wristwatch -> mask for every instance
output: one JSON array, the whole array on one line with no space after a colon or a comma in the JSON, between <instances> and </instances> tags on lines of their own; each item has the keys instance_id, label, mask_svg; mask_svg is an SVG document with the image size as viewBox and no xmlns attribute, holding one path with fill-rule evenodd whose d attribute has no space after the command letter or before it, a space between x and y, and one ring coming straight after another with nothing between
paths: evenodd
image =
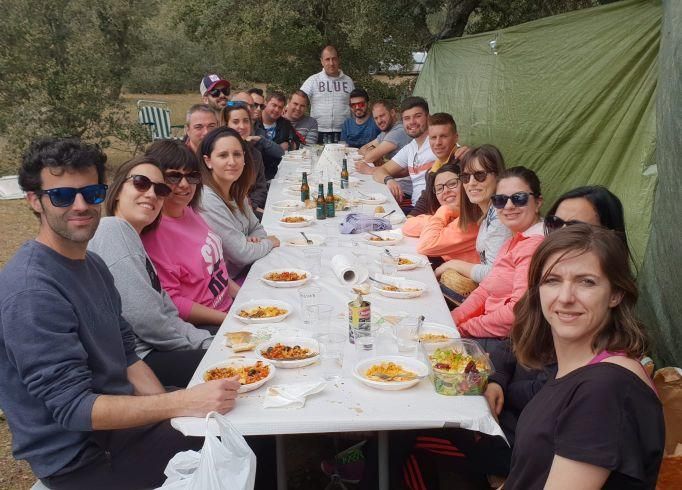
<instances>
[{"instance_id":1,"label":"wristwatch","mask_svg":"<svg viewBox=\"0 0 682 490\"><path fill-rule=\"evenodd\" d=\"M393 176L389 175L385 177L383 181L384 184L388 184L386 183L390 180L394 180L395 178Z\"/></svg>"}]
</instances>

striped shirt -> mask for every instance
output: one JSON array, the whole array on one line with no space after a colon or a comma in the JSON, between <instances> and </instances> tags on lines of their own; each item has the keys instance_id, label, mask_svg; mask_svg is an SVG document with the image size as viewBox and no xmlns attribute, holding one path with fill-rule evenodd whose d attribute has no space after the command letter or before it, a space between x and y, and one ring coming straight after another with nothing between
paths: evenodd
<instances>
[{"instance_id":1,"label":"striped shirt","mask_svg":"<svg viewBox=\"0 0 682 490\"><path fill-rule=\"evenodd\" d=\"M300 88L309 96L311 103L310 115L317 120L319 132L340 132L345 119L350 116L349 99L351 91L355 88L353 80L342 72L336 77L330 77L323 71L310 76Z\"/></svg>"},{"instance_id":2,"label":"striped shirt","mask_svg":"<svg viewBox=\"0 0 682 490\"><path fill-rule=\"evenodd\" d=\"M420 148L415 138L400 150L393 158L392 161L396 162L400 167L408 169L409 174L412 181L412 203L414 204L417 200L426 186L426 174L436 161L436 157L433 153L430 147L428 136Z\"/></svg>"}]
</instances>

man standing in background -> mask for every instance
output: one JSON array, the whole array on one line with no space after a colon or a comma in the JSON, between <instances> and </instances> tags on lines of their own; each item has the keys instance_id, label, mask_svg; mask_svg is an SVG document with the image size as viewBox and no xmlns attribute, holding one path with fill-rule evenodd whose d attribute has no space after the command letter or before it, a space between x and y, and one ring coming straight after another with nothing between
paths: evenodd
<instances>
[{"instance_id":1,"label":"man standing in background","mask_svg":"<svg viewBox=\"0 0 682 490\"><path fill-rule=\"evenodd\" d=\"M311 75L302 85L301 90L307 94L311 103L311 116L318 121L318 143L334 143L340 140L342 124L350 114L349 105L349 97L354 88L353 80L340 70L340 62L337 50L334 46L328 45L322 51L320 59L323 68L321 72Z\"/></svg>"}]
</instances>

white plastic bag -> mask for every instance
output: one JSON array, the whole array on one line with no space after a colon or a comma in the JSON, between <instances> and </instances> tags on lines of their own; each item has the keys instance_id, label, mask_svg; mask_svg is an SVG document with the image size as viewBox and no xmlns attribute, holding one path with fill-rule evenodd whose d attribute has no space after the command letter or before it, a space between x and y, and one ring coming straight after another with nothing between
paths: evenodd
<instances>
[{"instance_id":1,"label":"white plastic bag","mask_svg":"<svg viewBox=\"0 0 682 490\"><path fill-rule=\"evenodd\" d=\"M242 436L229 421L227 417L211 411L206 417L207 426L205 440L201 452L191 451L186 451L176 454L169 462L164 472L167 478L161 488L165 490L253 490L255 484L256 470L256 457ZM208 426L210 418L215 419L220 431L220 439L210 433Z\"/></svg>"}]
</instances>

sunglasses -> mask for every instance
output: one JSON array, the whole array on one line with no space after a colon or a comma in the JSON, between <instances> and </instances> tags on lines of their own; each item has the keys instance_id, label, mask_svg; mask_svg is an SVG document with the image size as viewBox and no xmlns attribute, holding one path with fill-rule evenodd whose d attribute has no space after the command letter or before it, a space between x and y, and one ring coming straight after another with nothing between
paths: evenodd
<instances>
[{"instance_id":1,"label":"sunglasses","mask_svg":"<svg viewBox=\"0 0 682 490\"><path fill-rule=\"evenodd\" d=\"M364 102L358 102L354 103L350 103L350 107L353 108L364 108L366 107L366 103Z\"/></svg>"},{"instance_id":2,"label":"sunglasses","mask_svg":"<svg viewBox=\"0 0 682 490\"><path fill-rule=\"evenodd\" d=\"M578 220L568 220L566 221L554 215L547 215L544 220L544 224L546 229L550 232L555 231L564 227L576 224L585 223Z\"/></svg>"},{"instance_id":3,"label":"sunglasses","mask_svg":"<svg viewBox=\"0 0 682 490\"><path fill-rule=\"evenodd\" d=\"M135 189L140 192L146 192L153 186L155 195L162 198L169 196L172 191L165 183L159 183L151 181L149 178L143 175L131 175L125 180L132 180L132 183Z\"/></svg>"},{"instance_id":4,"label":"sunglasses","mask_svg":"<svg viewBox=\"0 0 682 490\"><path fill-rule=\"evenodd\" d=\"M254 103L253 106L256 109L264 110L266 106L266 104L262 104Z\"/></svg>"},{"instance_id":5,"label":"sunglasses","mask_svg":"<svg viewBox=\"0 0 682 490\"><path fill-rule=\"evenodd\" d=\"M459 179L465 184L469 183L472 176L474 177L474 179L480 183L484 182L486 179L488 174L493 174L496 172L479 171L471 173L464 173L464 172L460 174Z\"/></svg>"},{"instance_id":6,"label":"sunglasses","mask_svg":"<svg viewBox=\"0 0 682 490\"><path fill-rule=\"evenodd\" d=\"M71 206L74 202L77 194L81 194L86 203L92 205L101 204L105 199L108 186L104 184L95 184L79 188L67 187L56 188L38 191L36 193L39 197L47 194L53 206L58 207L66 207Z\"/></svg>"},{"instance_id":7,"label":"sunglasses","mask_svg":"<svg viewBox=\"0 0 682 490\"><path fill-rule=\"evenodd\" d=\"M446 188L450 190L453 190L457 188L459 184L459 180L458 178L454 178L450 180L443 184L439 184L434 186L434 189L436 194L440 194L444 192Z\"/></svg>"},{"instance_id":8,"label":"sunglasses","mask_svg":"<svg viewBox=\"0 0 682 490\"><path fill-rule=\"evenodd\" d=\"M228 101L226 104L227 107L233 107L249 109L253 108L253 105L250 106L250 105L243 101Z\"/></svg>"},{"instance_id":9,"label":"sunglasses","mask_svg":"<svg viewBox=\"0 0 682 490\"><path fill-rule=\"evenodd\" d=\"M213 89L208 91L208 95L215 98L219 97L221 94L225 96L229 96L230 92L231 91L227 88L215 88Z\"/></svg>"},{"instance_id":10,"label":"sunglasses","mask_svg":"<svg viewBox=\"0 0 682 490\"><path fill-rule=\"evenodd\" d=\"M201 173L198 171L194 171L189 173L185 173L177 171L166 171L164 176L165 181L170 184L179 184L184 177L188 184L196 185L201 183Z\"/></svg>"},{"instance_id":11,"label":"sunglasses","mask_svg":"<svg viewBox=\"0 0 682 490\"><path fill-rule=\"evenodd\" d=\"M503 209L506 205L510 199L512 203L515 207L523 207L527 205L531 195L537 197L535 193L522 192L518 192L511 195L511 196L503 194L496 194L491 197L491 201L494 208L498 209Z\"/></svg>"}]
</instances>

